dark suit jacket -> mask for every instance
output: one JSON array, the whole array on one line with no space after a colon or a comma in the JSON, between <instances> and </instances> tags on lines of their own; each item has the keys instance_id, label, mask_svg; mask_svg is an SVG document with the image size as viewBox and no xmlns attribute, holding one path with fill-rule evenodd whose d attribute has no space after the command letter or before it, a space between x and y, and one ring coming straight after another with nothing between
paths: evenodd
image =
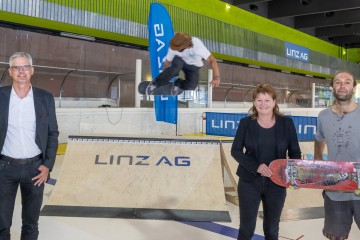
<instances>
[{"instance_id":1,"label":"dark suit jacket","mask_svg":"<svg viewBox=\"0 0 360 240\"><path fill-rule=\"evenodd\" d=\"M35 141L37 145L42 152L42 165L47 167L51 170L55 162L56 154L58 146L58 135L59 135L57 122L56 118L54 98L50 93L44 90L38 88L32 87L33 92L35 112L36 118L36 136ZM1 152L7 135L9 107L10 97L12 86L0 87L0 150Z\"/></svg>"},{"instance_id":2,"label":"dark suit jacket","mask_svg":"<svg viewBox=\"0 0 360 240\"><path fill-rule=\"evenodd\" d=\"M257 120L250 117L241 118L232 146L231 153L234 158L239 164L237 171L237 175L242 179L247 181L252 180L261 175L256 171L261 163L257 159L257 139L258 133ZM277 145L276 153L277 159L284 159L286 158L301 159L301 153L294 125L291 118L277 115L276 118L275 128ZM245 147L245 153L242 151Z\"/></svg>"}]
</instances>

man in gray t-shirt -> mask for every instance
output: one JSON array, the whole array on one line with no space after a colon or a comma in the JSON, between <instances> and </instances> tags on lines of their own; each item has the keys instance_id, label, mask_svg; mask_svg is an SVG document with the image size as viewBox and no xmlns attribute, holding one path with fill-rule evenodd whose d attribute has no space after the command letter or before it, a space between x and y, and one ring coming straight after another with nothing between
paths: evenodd
<instances>
[{"instance_id":1,"label":"man in gray t-shirt","mask_svg":"<svg viewBox=\"0 0 360 240\"><path fill-rule=\"evenodd\" d=\"M315 159L321 160L323 151L326 144L328 149L328 159L340 161L355 161L360 162L360 108L352 99L353 95L355 91L356 83L354 76L351 72L346 71L342 71L337 73L331 81L331 85L333 89L333 94L335 99L332 107L321 111L318 117L318 124L315 145ZM329 239L347 239L354 218L357 225L360 229L360 197L351 192L333 191L326 191L324 195L325 219L323 235Z\"/></svg>"}]
</instances>

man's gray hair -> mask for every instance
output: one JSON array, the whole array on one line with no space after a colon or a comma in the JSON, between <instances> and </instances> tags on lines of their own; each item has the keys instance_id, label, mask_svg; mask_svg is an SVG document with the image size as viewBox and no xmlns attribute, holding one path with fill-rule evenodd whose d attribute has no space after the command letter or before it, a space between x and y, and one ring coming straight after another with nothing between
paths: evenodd
<instances>
[{"instance_id":1,"label":"man's gray hair","mask_svg":"<svg viewBox=\"0 0 360 240\"><path fill-rule=\"evenodd\" d=\"M16 52L10 56L9 61L9 66L11 67L13 66L13 62L15 58L22 57L27 58L29 62L29 63L32 67L32 59L31 55L25 52Z\"/></svg>"}]
</instances>

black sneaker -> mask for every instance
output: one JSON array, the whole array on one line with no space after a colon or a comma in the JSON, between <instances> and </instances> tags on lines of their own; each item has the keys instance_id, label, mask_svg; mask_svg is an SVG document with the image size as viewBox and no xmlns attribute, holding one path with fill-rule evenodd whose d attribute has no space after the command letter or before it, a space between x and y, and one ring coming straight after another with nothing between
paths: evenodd
<instances>
[{"instance_id":1,"label":"black sneaker","mask_svg":"<svg viewBox=\"0 0 360 240\"><path fill-rule=\"evenodd\" d=\"M182 94L184 90L181 88L175 85L174 85L171 90L171 94L174 95L178 95Z\"/></svg>"},{"instance_id":2,"label":"black sneaker","mask_svg":"<svg viewBox=\"0 0 360 240\"><path fill-rule=\"evenodd\" d=\"M146 94L148 95L152 95L157 87L156 86L155 84L151 82L151 84L150 82L146 89Z\"/></svg>"}]
</instances>

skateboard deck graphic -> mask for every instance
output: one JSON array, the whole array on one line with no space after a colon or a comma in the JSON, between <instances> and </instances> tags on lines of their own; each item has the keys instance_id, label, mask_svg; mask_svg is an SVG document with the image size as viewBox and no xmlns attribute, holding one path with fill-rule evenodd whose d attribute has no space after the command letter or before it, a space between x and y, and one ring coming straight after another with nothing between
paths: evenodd
<instances>
[{"instance_id":1,"label":"skateboard deck graphic","mask_svg":"<svg viewBox=\"0 0 360 240\"><path fill-rule=\"evenodd\" d=\"M333 161L313 160L287 159L279 159L271 162L269 167L273 173L271 180L278 185L286 187L292 186L295 188L313 188L330 190L349 191L353 191L358 190L359 186L360 170L360 163L352 162Z\"/></svg>"}]
</instances>

